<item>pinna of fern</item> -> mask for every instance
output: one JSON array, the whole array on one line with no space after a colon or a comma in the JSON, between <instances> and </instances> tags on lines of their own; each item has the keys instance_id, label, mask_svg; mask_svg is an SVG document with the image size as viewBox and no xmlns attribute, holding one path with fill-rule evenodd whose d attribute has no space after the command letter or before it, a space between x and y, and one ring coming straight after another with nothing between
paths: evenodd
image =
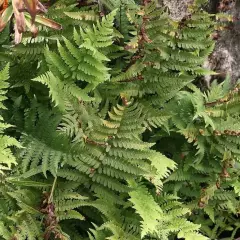
<instances>
[{"instance_id":1,"label":"pinna of fern","mask_svg":"<svg viewBox=\"0 0 240 240\"><path fill-rule=\"evenodd\" d=\"M238 85L232 87L228 79L221 84L213 83L211 88L207 93L202 93L192 85L188 87L194 92L181 91L173 100L169 105L169 109L173 109L172 127L170 129L171 135L176 134L180 134L184 137L179 137L179 141L172 142L167 136L165 138L159 137L161 144L161 138L164 139L166 148L162 147L164 151L171 151L169 147L175 148L175 152L173 158L178 164L178 168L166 181L164 185L164 191L171 193L175 193L184 200L187 205L196 213L208 215L209 219L207 226L203 226L202 230L210 237L212 233L208 228L217 222L217 217L221 216L222 212L227 210L226 219L230 218L231 214L236 214L239 210L239 205L238 201L239 195L237 184L239 180L239 142L238 137L239 121L238 110L239 94ZM188 143L182 143L185 137ZM193 214L192 219L198 219ZM229 225L234 225L231 220ZM186 183L188 188L183 187ZM235 232L232 237L237 233Z\"/></svg>"},{"instance_id":2,"label":"pinna of fern","mask_svg":"<svg viewBox=\"0 0 240 240\"><path fill-rule=\"evenodd\" d=\"M9 170L13 167L12 166L17 164L16 158L15 157L12 152L10 147L20 147L20 145L16 139L8 136L4 134L4 131L8 128L13 126L5 123L3 118L4 117L0 116L0 148L1 152L0 169L0 174L3 174L5 170ZM9 77L9 63L5 68L0 71L0 91L1 101L0 106L1 110L5 110L6 108L3 103L3 101L7 99L6 94L7 90L5 90L9 87L9 83L7 81Z\"/></svg>"}]
</instances>

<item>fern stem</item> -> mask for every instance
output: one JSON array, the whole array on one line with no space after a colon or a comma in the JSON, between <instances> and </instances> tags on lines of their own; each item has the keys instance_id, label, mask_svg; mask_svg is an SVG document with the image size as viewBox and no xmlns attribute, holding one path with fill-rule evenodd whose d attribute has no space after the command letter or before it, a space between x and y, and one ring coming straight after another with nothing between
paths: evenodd
<instances>
[{"instance_id":1,"label":"fern stem","mask_svg":"<svg viewBox=\"0 0 240 240\"><path fill-rule=\"evenodd\" d=\"M50 195L48 200L48 204L52 203L53 201L53 194L56 186L57 178L58 177L55 177L52 187Z\"/></svg>"},{"instance_id":2,"label":"fern stem","mask_svg":"<svg viewBox=\"0 0 240 240\"><path fill-rule=\"evenodd\" d=\"M102 18L104 15L105 15L103 9L102 5L101 0L96 1L98 2L99 13Z\"/></svg>"},{"instance_id":3,"label":"fern stem","mask_svg":"<svg viewBox=\"0 0 240 240\"><path fill-rule=\"evenodd\" d=\"M86 141L86 142L93 145L106 147L108 144L106 143L100 143L93 140L90 140L87 136Z\"/></svg>"},{"instance_id":4,"label":"fern stem","mask_svg":"<svg viewBox=\"0 0 240 240\"><path fill-rule=\"evenodd\" d=\"M232 233L232 234L230 239L233 240L237 232L240 227L236 227Z\"/></svg>"}]
</instances>

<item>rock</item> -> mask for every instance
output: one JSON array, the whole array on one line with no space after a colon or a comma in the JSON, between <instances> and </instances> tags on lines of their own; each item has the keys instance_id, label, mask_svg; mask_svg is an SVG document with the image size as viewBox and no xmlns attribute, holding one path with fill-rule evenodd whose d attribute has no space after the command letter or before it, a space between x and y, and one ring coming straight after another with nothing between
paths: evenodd
<instances>
[{"instance_id":1,"label":"rock","mask_svg":"<svg viewBox=\"0 0 240 240\"><path fill-rule=\"evenodd\" d=\"M215 49L212 55L210 56L209 61L211 69L219 73L223 76L229 74L234 84L240 77L240 53L239 55L240 49L240 20L233 21L233 23L229 25L229 29L221 32L220 37L216 43ZM232 3L229 10L225 13L232 15L235 19L240 19L240 2L237 1Z\"/></svg>"},{"instance_id":2,"label":"rock","mask_svg":"<svg viewBox=\"0 0 240 240\"><path fill-rule=\"evenodd\" d=\"M159 3L160 5L165 6L167 7L170 13L170 15L173 19L177 20L181 20L183 17L187 15L188 5L192 3L194 1L192 0L160 0Z\"/></svg>"},{"instance_id":3,"label":"rock","mask_svg":"<svg viewBox=\"0 0 240 240\"><path fill-rule=\"evenodd\" d=\"M235 19L239 19L230 24L231 28L220 33L220 38L217 40L215 49L204 66L213 70L219 73L218 79L223 80L227 74L229 74L234 84L240 77L240 1L238 0L209 0L209 1L205 9L211 13L216 13L220 10L232 15ZM159 0L160 5L165 6L169 9L170 15L173 19L180 20L187 15L187 6L192 3L192 0ZM223 2L229 2L226 9L219 9L220 3ZM205 79L208 86L213 77L206 77Z\"/></svg>"}]
</instances>

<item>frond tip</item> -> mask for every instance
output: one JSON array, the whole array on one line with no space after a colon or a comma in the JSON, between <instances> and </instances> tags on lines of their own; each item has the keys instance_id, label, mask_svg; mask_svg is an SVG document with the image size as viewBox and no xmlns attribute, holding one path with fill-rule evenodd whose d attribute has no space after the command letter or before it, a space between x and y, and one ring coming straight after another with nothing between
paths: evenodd
<instances>
[{"instance_id":1,"label":"frond tip","mask_svg":"<svg viewBox=\"0 0 240 240\"><path fill-rule=\"evenodd\" d=\"M12 126L8 124L4 124L2 116L0 116L0 167L0 174L3 174L5 170L11 170L12 165L16 165L17 164L16 159L11 150L11 147L20 147L20 145L17 140L11 137L4 135L4 130ZM7 99L8 98L4 95L6 94L6 89L7 89L9 85L7 81L9 77L9 64L7 64L5 68L0 71L0 108L2 109L6 109L4 105L3 106L3 101Z\"/></svg>"}]
</instances>

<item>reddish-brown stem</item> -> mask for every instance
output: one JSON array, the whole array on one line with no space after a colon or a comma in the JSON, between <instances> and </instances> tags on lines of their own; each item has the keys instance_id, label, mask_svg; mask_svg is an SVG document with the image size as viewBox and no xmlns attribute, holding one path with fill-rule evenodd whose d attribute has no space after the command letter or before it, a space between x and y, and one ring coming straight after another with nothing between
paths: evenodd
<instances>
[{"instance_id":1,"label":"reddish-brown stem","mask_svg":"<svg viewBox=\"0 0 240 240\"><path fill-rule=\"evenodd\" d=\"M143 15L142 18L142 23L140 27L140 31L138 37L138 46L137 55L135 55L131 58L129 66L124 70L127 71L137 60L142 58L143 57L141 53L144 48L144 44L147 43L152 43L152 41L147 34L146 29L146 24L149 20L149 17ZM151 2L151 0L143 0L143 5L145 6ZM131 49L131 46L127 46L129 45L125 46L125 50Z\"/></svg>"},{"instance_id":2,"label":"reddish-brown stem","mask_svg":"<svg viewBox=\"0 0 240 240\"><path fill-rule=\"evenodd\" d=\"M124 106L128 106L128 102L126 98L127 97L122 97L122 102Z\"/></svg>"},{"instance_id":3,"label":"reddish-brown stem","mask_svg":"<svg viewBox=\"0 0 240 240\"><path fill-rule=\"evenodd\" d=\"M107 145L107 143L100 143L90 139L87 137L86 140L87 143L93 145L98 146L102 146L106 147Z\"/></svg>"},{"instance_id":4,"label":"reddish-brown stem","mask_svg":"<svg viewBox=\"0 0 240 240\"><path fill-rule=\"evenodd\" d=\"M219 104L227 103L231 100L234 95L235 94L239 92L240 90L237 86L235 89L231 91L227 97L211 102L205 103L205 106L211 107Z\"/></svg>"},{"instance_id":5,"label":"reddish-brown stem","mask_svg":"<svg viewBox=\"0 0 240 240\"><path fill-rule=\"evenodd\" d=\"M129 79L118 81L121 82L130 82L139 81L143 81L144 79L142 75L139 75L139 76Z\"/></svg>"}]
</instances>

